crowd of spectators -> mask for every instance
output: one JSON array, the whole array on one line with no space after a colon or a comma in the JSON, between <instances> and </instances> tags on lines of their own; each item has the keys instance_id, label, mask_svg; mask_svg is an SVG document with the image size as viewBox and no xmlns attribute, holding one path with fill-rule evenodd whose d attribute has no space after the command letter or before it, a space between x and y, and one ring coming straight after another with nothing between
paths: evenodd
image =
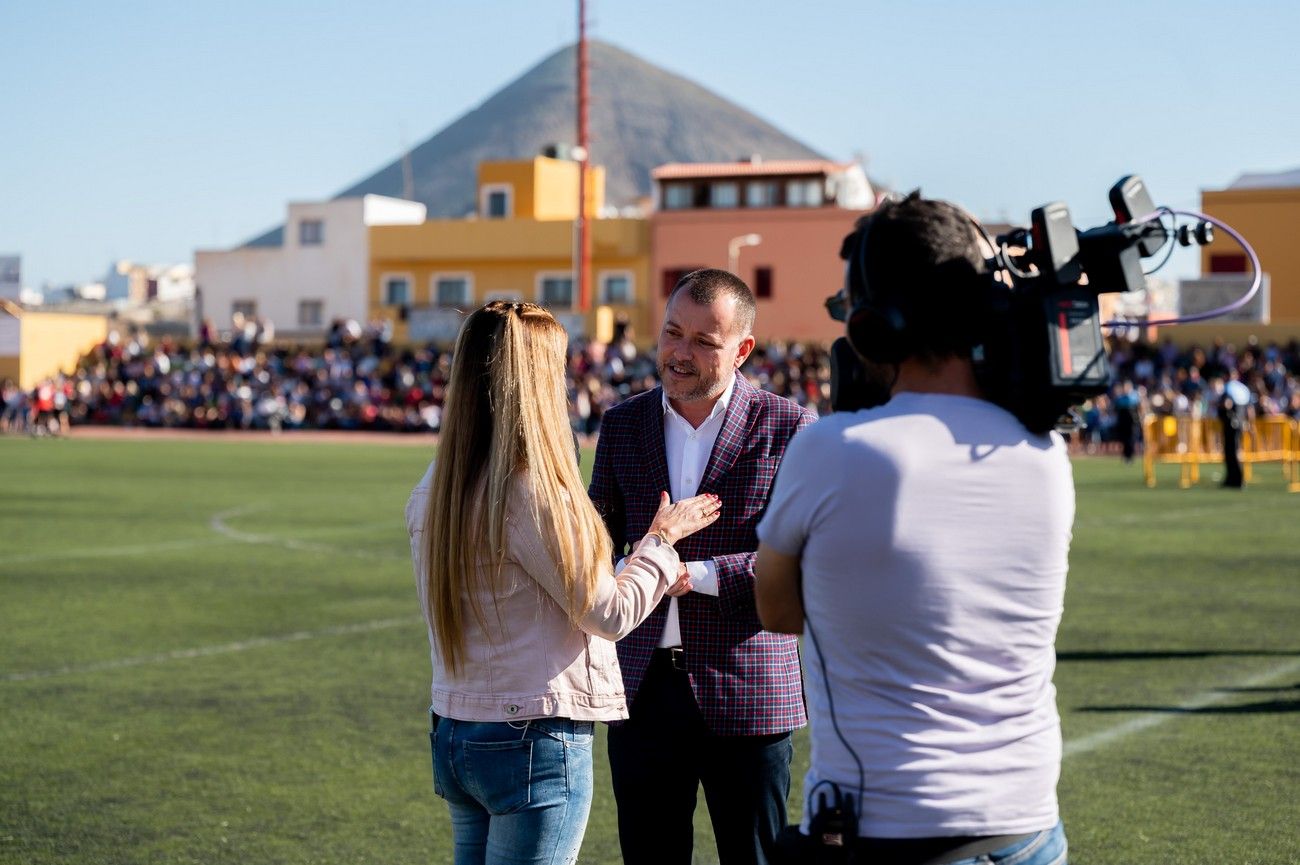
<instances>
[{"instance_id":1,"label":"crowd of spectators","mask_svg":"<svg viewBox=\"0 0 1300 865\"><path fill-rule=\"evenodd\" d=\"M206 327L192 345L165 338L152 342L142 332L114 333L82 359L74 373L51 379L29 393L6 381L0 431L64 432L69 425L87 424L185 428L270 430L317 429L437 432L451 360L448 346L401 347L393 345L391 329L384 323L334 322L322 346L275 346L267 329L256 321L242 323L223 341ZM1206 348L1180 349L1167 341L1158 345L1121 341L1109 346L1117 385L1081 407L1080 446L1102 450L1140 438L1140 418L1149 414L1213 418L1227 382L1238 378L1252 393L1249 411L1259 416L1284 415L1300 419L1300 345L1250 344L1240 349L1219 341ZM657 385L654 357L623 336L611 343L575 342L570 352L569 381L573 427L580 434L596 434L606 408ZM830 412L830 362L826 346L797 342L760 343L742 370L755 385L788 397L820 414Z\"/></svg>"},{"instance_id":2,"label":"crowd of spectators","mask_svg":"<svg viewBox=\"0 0 1300 865\"><path fill-rule=\"evenodd\" d=\"M1116 382L1109 392L1085 403L1080 410L1083 427L1078 436L1085 447L1096 449L1113 443L1131 454L1133 441L1141 439L1141 419L1152 415L1196 418L1215 418L1231 382L1240 381L1250 393L1250 401L1241 407L1246 417L1289 417L1300 421L1300 343L1293 339L1284 345L1273 343L1262 345L1252 339L1242 349L1217 338L1209 347L1180 348L1168 339L1156 344L1138 341L1113 340L1107 348Z\"/></svg>"}]
</instances>

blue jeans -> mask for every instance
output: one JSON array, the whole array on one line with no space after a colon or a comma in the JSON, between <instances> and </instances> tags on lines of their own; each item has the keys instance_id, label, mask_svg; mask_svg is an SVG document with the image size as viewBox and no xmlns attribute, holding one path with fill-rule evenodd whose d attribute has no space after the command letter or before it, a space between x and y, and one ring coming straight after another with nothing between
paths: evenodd
<instances>
[{"instance_id":1,"label":"blue jeans","mask_svg":"<svg viewBox=\"0 0 1300 865\"><path fill-rule=\"evenodd\" d=\"M594 722L548 719L512 722L469 722L440 717L430 734L435 792L447 801L452 819L455 865L569 865L576 862L589 815L593 790L592 750L594 737Z\"/></svg>"},{"instance_id":2,"label":"blue jeans","mask_svg":"<svg viewBox=\"0 0 1300 865\"><path fill-rule=\"evenodd\" d=\"M1015 843L1005 848L983 855L957 861L950 865L1067 865L1068 855L1068 847L1062 823L1058 822L1055 827L1035 834L1029 838Z\"/></svg>"},{"instance_id":3,"label":"blue jeans","mask_svg":"<svg viewBox=\"0 0 1300 865\"><path fill-rule=\"evenodd\" d=\"M1067 865L1068 849L1063 826L1059 821L1054 827L1038 832L989 852L963 856L959 848L988 849L989 843L998 843L995 839L935 836L923 838L858 838L854 852L859 862L886 862L898 865L926 865L940 861L946 865ZM802 861L799 857L806 857L805 848L797 843L786 845L787 854L783 861Z\"/></svg>"}]
</instances>

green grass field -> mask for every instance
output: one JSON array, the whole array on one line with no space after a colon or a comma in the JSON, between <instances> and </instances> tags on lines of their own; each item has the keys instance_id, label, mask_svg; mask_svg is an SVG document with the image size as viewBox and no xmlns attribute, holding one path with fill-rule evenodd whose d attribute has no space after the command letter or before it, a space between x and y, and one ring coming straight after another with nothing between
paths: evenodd
<instances>
[{"instance_id":1,"label":"green grass field","mask_svg":"<svg viewBox=\"0 0 1300 865\"><path fill-rule=\"evenodd\" d=\"M431 791L426 720L428 648L416 604L401 512L430 455L427 449L370 445L0 439L0 863L425 863L450 861L448 816ZM1178 489L1171 470L1154 491L1141 486L1140 466L1090 458L1075 463L1079 505L1057 679L1067 749L1059 792L1075 865L1300 862L1295 801L1300 790L1300 495L1287 495L1276 466L1260 468L1247 490ZM598 746L597 792L582 862L618 862L611 794ZM703 828L696 861L715 861ZM806 761L806 738L799 737L797 777Z\"/></svg>"}]
</instances>

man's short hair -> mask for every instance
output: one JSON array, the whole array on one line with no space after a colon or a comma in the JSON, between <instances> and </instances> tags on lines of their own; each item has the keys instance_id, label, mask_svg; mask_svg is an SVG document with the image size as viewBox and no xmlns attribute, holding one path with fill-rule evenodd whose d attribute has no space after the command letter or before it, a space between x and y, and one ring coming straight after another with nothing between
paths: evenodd
<instances>
[{"instance_id":1,"label":"man's short hair","mask_svg":"<svg viewBox=\"0 0 1300 865\"><path fill-rule=\"evenodd\" d=\"M932 359L965 354L977 340L977 330L988 303L989 279L973 218L950 202L922 198L918 189L901 199L887 200L857 221L854 231L845 238L840 255L850 263L850 291L861 291L862 280L852 275L865 271L868 300L876 308L891 306L899 311L906 323L908 353ZM850 297L851 304L861 302L863 297ZM865 233L866 249L859 248Z\"/></svg>"},{"instance_id":2,"label":"man's short hair","mask_svg":"<svg viewBox=\"0 0 1300 865\"><path fill-rule=\"evenodd\" d=\"M747 284L734 274L726 270L709 268L692 271L680 278L670 293L668 303L680 292L687 292L692 301L701 305L710 305L720 296L730 296L736 300L736 326L742 339L751 334L756 316L756 303L753 293Z\"/></svg>"}]
</instances>

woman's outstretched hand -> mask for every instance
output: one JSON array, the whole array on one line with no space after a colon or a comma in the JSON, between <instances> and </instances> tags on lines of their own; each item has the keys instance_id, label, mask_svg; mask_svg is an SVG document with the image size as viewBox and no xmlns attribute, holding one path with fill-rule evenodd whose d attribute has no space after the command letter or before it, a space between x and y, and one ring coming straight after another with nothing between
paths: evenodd
<instances>
[{"instance_id":1,"label":"woman's outstretched hand","mask_svg":"<svg viewBox=\"0 0 1300 865\"><path fill-rule=\"evenodd\" d=\"M719 518L721 511L720 498L713 494L703 494L688 498L672 504L668 492L662 492L659 508L649 528L649 532L660 534L670 544L674 544L678 541L710 525Z\"/></svg>"}]
</instances>

